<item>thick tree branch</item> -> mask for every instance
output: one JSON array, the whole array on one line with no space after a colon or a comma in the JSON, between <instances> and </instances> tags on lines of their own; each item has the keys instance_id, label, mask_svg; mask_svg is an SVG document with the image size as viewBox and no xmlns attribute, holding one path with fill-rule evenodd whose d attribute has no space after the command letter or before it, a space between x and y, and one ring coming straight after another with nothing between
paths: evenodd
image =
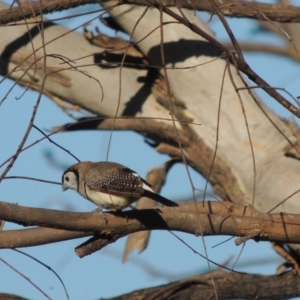
<instances>
[{"instance_id":1,"label":"thick tree branch","mask_svg":"<svg viewBox=\"0 0 300 300\"><path fill-rule=\"evenodd\" d=\"M96 233L96 238L102 237L105 242L103 246L129 234L145 230L169 230L180 231L196 235L217 235L248 236L258 241L270 241L296 243L300 243L300 215L286 214L261 214L245 206L222 202L213 201L213 202L182 203L178 208L157 207L156 209L150 209L127 211L120 213L106 213L107 223L98 212L86 213L77 213L45 209L24 207L0 201L0 219L28 226L32 225L78 232L73 236L66 232L53 231L53 237L49 231L49 242L60 241L64 239L75 238L79 231ZM30 246L42 244L40 238L35 239L35 228L32 232L32 242L28 236L24 237L18 230L14 245L12 244L14 231L8 231L0 232L0 248L15 247L24 247L28 245L28 239ZM201 231L198 225L198 217L201 221Z\"/></svg>"},{"instance_id":2,"label":"thick tree branch","mask_svg":"<svg viewBox=\"0 0 300 300\"><path fill-rule=\"evenodd\" d=\"M48 228L40 227L35 228L15 230L6 230L2 231L3 237L2 244L3 248L9 248L26 247L43 245L47 244L52 243L85 237L93 235L93 232L75 231L71 231L59 229Z\"/></svg>"},{"instance_id":3,"label":"thick tree branch","mask_svg":"<svg viewBox=\"0 0 300 300\"><path fill-rule=\"evenodd\" d=\"M300 277L294 276L291 272L280 275L268 276L236 273L230 272L215 271L210 273L191 277L164 285L156 287L141 290L137 290L128 294L112 298L110 300L120 300L155 299L159 300L166 299L174 299L178 300L193 299L215 299L216 295L211 279L213 278L217 289L218 299L289 299L300 295Z\"/></svg>"},{"instance_id":4,"label":"thick tree branch","mask_svg":"<svg viewBox=\"0 0 300 300\"><path fill-rule=\"evenodd\" d=\"M61 126L53 128L53 131L64 131L87 130L93 130L97 129L106 130L112 130L116 131L121 130L131 130L139 133L146 137L150 138L156 141L160 140L161 141L167 142L173 145L178 145L178 136L179 134L179 142L183 145L188 145L190 142L188 138L184 132L178 129L178 135L176 133L170 119L170 125L163 123L166 119L160 121L156 119L146 118L134 118L130 117L106 118L96 117L94 118L84 118L80 119L75 123L71 123Z\"/></svg>"},{"instance_id":5,"label":"thick tree branch","mask_svg":"<svg viewBox=\"0 0 300 300\"><path fill-rule=\"evenodd\" d=\"M272 4L258 3L245 3L244 1L236 0L224 0L221 2L216 0L216 3L223 14L228 17L249 18L260 20L268 20L280 22L300 22L300 8L295 6L276 5ZM29 18L43 14L59 11L80 6L82 5L99 3L99 1L91 0L79 0L61 1L56 0L52 1L43 1L43 3L35 2L22 3L22 9L17 7L1 11L0 13L0 24L7 24L7 23L19 21L25 18ZM213 13L215 12L208 0L197 0L190 2L183 0L179 0L175 2L172 0L163 0L159 2L166 6L174 6L176 5L182 8L185 8L202 11L207 11ZM147 6L147 1L143 0L127 0L119 2L119 5L123 3ZM106 2L109 0L104 0L101 2ZM42 12L41 10L41 6L42 5Z\"/></svg>"}]
</instances>

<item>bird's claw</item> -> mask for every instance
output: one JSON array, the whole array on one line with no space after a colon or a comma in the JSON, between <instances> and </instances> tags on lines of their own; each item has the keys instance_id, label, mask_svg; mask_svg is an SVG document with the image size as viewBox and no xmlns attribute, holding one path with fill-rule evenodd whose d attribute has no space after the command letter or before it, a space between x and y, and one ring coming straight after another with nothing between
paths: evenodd
<instances>
[{"instance_id":1,"label":"bird's claw","mask_svg":"<svg viewBox=\"0 0 300 300\"><path fill-rule=\"evenodd\" d=\"M108 221L107 218L102 211L102 210L99 206L96 210L95 208L95 211L100 213L105 221L107 225Z\"/></svg>"}]
</instances>

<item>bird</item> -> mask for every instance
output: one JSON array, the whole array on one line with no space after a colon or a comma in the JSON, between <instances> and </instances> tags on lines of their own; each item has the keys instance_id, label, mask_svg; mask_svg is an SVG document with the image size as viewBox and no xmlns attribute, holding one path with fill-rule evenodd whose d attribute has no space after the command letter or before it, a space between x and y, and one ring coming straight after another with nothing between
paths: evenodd
<instances>
[{"instance_id":1,"label":"bird","mask_svg":"<svg viewBox=\"0 0 300 300\"><path fill-rule=\"evenodd\" d=\"M69 189L72 189L78 192L81 196L97 205L99 211L103 214L102 209L107 209L114 212L120 211L127 207L132 207L131 204L137 201L142 197L147 197L164 205L172 207L178 206L178 204L154 192L150 183L139 176L136 172L125 166L118 163L105 161L101 162L95 162L85 161L74 164L64 171L62 178L62 190L65 191Z\"/></svg>"}]
</instances>

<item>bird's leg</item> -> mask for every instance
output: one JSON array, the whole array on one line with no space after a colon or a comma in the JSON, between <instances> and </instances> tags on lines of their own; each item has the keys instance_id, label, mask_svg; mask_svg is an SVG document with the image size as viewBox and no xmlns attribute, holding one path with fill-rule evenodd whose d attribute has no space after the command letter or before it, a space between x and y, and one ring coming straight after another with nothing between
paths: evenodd
<instances>
[{"instance_id":1,"label":"bird's leg","mask_svg":"<svg viewBox=\"0 0 300 300\"><path fill-rule=\"evenodd\" d=\"M102 210L99 206L96 210L95 208L95 211L100 213L105 221L107 225L108 221L106 217L102 211Z\"/></svg>"}]
</instances>

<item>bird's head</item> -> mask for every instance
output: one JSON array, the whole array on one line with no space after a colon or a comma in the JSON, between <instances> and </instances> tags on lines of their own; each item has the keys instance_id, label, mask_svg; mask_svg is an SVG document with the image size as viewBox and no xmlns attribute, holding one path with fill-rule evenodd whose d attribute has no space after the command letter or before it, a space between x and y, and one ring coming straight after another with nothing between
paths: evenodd
<instances>
[{"instance_id":1,"label":"bird's head","mask_svg":"<svg viewBox=\"0 0 300 300\"><path fill-rule=\"evenodd\" d=\"M72 166L65 171L62 176L62 190L63 192L67 190L68 189L72 189L78 191L79 181L79 175L78 170L77 170L71 167L74 167Z\"/></svg>"},{"instance_id":2,"label":"bird's head","mask_svg":"<svg viewBox=\"0 0 300 300\"><path fill-rule=\"evenodd\" d=\"M75 164L71 166L66 170L65 171L62 176L62 190L65 191L68 189L72 189L78 192L79 192L79 190L80 180L84 180L84 175L89 169L92 164L93 163L86 161L88 162L80 162Z\"/></svg>"}]
</instances>

